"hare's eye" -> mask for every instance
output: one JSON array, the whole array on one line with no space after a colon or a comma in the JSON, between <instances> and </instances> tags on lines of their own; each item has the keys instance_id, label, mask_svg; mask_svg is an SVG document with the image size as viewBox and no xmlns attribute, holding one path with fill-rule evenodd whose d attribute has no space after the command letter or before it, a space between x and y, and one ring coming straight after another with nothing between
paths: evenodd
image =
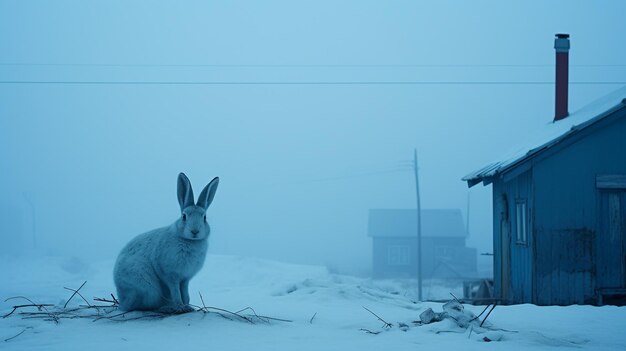
<instances>
[{"instance_id":1,"label":"hare's eye","mask_svg":"<svg viewBox=\"0 0 626 351\"><path fill-rule=\"evenodd\" d=\"M185 221L186 221L187 217L186 214L183 214L182 216L182 220Z\"/></svg>"}]
</instances>

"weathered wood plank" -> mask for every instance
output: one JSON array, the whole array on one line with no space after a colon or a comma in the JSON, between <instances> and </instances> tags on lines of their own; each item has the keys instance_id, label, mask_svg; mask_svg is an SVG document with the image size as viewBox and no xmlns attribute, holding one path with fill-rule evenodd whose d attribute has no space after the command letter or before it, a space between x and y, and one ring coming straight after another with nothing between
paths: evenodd
<instances>
[{"instance_id":1,"label":"weathered wood plank","mask_svg":"<svg viewBox=\"0 0 626 351\"><path fill-rule=\"evenodd\" d=\"M601 189L626 189L626 174L613 174L609 175L596 175L596 188Z\"/></svg>"}]
</instances>

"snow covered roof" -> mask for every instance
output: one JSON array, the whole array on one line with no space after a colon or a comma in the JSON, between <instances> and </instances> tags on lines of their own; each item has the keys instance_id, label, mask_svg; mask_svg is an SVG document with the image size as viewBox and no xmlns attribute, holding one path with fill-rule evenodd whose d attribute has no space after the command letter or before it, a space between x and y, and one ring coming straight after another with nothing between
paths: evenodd
<instances>
[{"instance_id":1,"label":"snow covered roof","mask_svg":"<svg viewBox=\"0 0 626 351\"><path fill-rule=\"evenodd\" d=\"M516 148L500 161L489 164L482 168L463 177L462 180L468 182L469 188L482 181L486 185L490 183L493 177L504 172L531 157L557 144L561 141L598 121L617 110L626 107L626 87L623 87L597 100L559 121L547 123L544 127L529 136L527 143Z\"/></svg>"},{"instance_id":2,"label":"snow covered roof","mask_svg":"<svg viewBox=\"0 0 626 351\"><path fill-rule=\"evenodd\" d=\"M370 209L369 213L368 236L375 237L415 237L417 234L417 211L414 209ZM460 209L421 209L422 231L422 237L466 237L466 232L462 215Z\"/></svg>"}]
</instances>

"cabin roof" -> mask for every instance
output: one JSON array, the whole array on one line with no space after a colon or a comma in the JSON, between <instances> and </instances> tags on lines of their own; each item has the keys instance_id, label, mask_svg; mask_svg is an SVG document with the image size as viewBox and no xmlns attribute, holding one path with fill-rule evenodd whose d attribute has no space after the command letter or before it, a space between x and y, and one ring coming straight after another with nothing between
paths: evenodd
<instances>
[{"instance_id":1,"label":"cabin roof","mask_svg":"<svg viewBox=\"0 0 626 351\"><path fill-rule=\"evenodd\" d=\"M529 136L526 143L515 148L505 157L500 161L491 163L463 177L462 180L467 182L469 187L482 182L486 185L490 184L494 177L507 171L517 166L527 159L543 151L556 145L563 140L576 133L599 121L613 112L626 107L626 86L615 91L589 104L560 121L550 122Z\"/></svg>"},{"instance_id":2,"label":"cabin roof","mask_svg":"<svg viewBox=\"0 0 626 351\"><path fill-rule=\"evenodd\" d=\"M369 209L368 237L417 237L417 213L416 209ZM422 237L466 237L466 232L462 215L460 209L421 209L422 231Z\"/></svg>"}]
</instances>

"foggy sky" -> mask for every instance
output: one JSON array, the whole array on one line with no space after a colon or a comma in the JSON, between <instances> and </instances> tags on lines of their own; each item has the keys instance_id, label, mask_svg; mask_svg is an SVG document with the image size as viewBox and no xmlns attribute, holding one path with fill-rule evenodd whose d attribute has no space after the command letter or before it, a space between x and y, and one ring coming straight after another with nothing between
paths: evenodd
<instances>
[{"instance_id":1,"label":"foggy sky","mask_svg":"<svg viewBox=\"0 0 626 351\"><path fill-rule=\"evenodd\" d=\"M4 84L0 84L0 238L11 237L21 227L23 251L98 259L114 258L129 238L177 219L176 176L182 170L188 175L197 193L216 175L221 181L208 215L213 228L209 252L257 256L302 263L326 264L346 272L361 272L370 268L371 240L365 235L369 208L414 208L415 188L410 164L414 147L419 150L422 208L461 208L465 214L467 197L471 192L470 245L491 253L491 188L479 186L469 190L459 178L505 155L507 150L524 141L524 136L552 120L554 85L141 85ZM230 2L74 1L0 1L0 81L223 81L227 82L448 81L554 81L554 33L571 34L570 81L626 81L625 2L610 1L358 1L234 1ZM621 86L617 85L570 85L570 112ZM25 197L35 203L38 249L31 249L32 216Z\"/></svg>"}]
</instances>

